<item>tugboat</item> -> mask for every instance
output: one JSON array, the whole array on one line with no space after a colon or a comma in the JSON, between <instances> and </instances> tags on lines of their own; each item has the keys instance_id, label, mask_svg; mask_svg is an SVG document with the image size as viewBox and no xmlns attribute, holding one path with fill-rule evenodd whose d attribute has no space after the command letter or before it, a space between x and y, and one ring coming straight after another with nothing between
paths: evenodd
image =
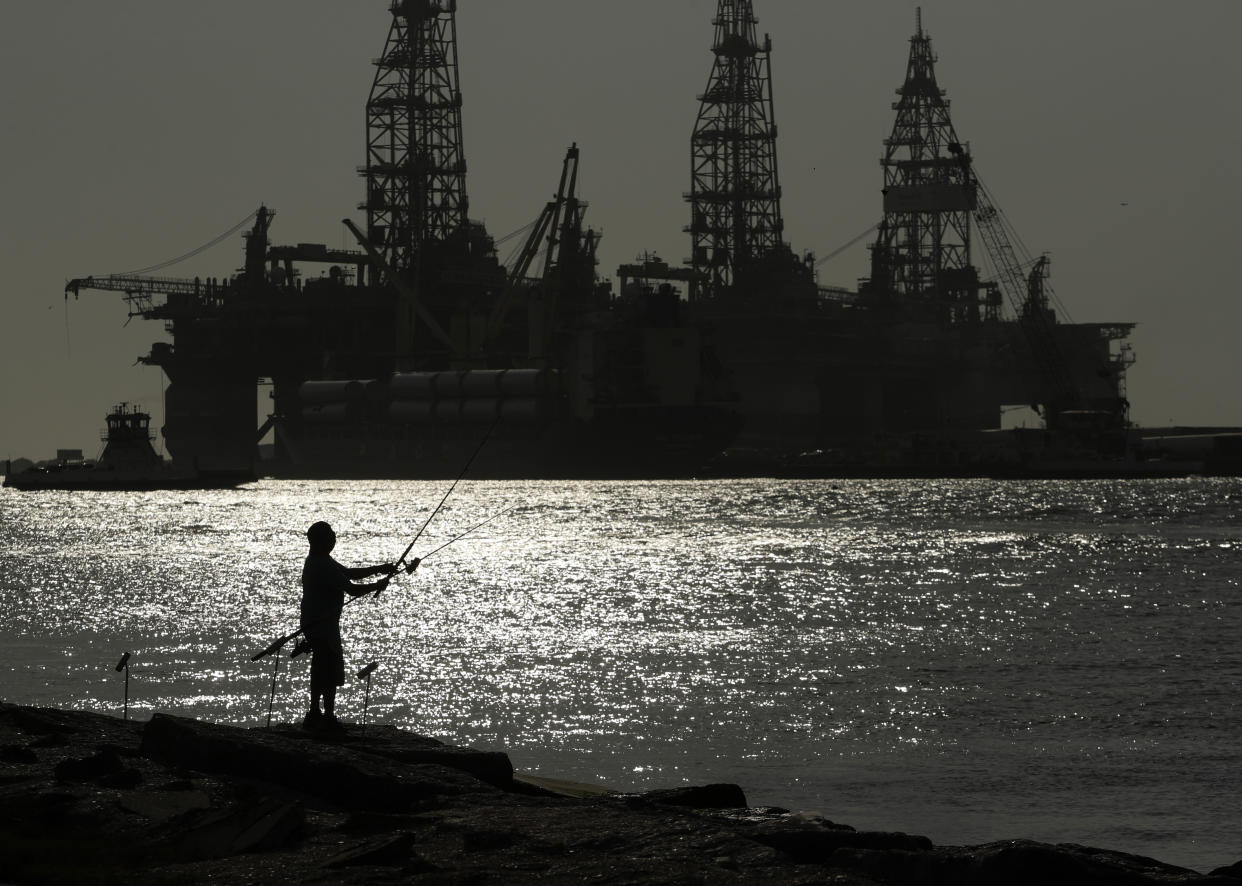
<instances>
[{"instance_id":1,"label":"tugboat","mask_svg":"<svg viewBox=\"0 0 1242 886\"><path fill-rule=\"evenodd\" d=\"M145 490L209 488L215 486L232 486L237 484L213 482L196 472L176 469L165 462L152 446L153 437L150 431L150 414L123 402L106 416L107 432L102 439L106 445L96 463L59 460L34 466L15 474L7 471L3 486L27 491L44 490L71 490L141 491Z\"/></svg>"}]
</instances>

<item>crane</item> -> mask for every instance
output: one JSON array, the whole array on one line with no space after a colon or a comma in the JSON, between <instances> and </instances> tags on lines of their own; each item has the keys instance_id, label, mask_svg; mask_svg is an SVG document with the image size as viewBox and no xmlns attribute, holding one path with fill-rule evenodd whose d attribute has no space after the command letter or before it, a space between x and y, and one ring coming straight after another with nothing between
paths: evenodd
<instances>
[{"instance_id":1,"label":"crane","mask_svg":"<svg viewBox=\"0 0 1242 886\"><path fill-rule=\"evenodd\" d=\"M976 174L974 178L977 203L974 212L974 218L997 275L999 288L1004 292L1017 316L1044 384L1040 399L1045 421L1051 429L1055 427L1063 411L1083 408L1083 396L1067 368L1057 342L1055 313L1049 305L1043 284L1048 272L1049 260L1046 255L1037 260L1029 273L1024 273L1001 214L990 194Z\"/></svg>"}]
</instances>

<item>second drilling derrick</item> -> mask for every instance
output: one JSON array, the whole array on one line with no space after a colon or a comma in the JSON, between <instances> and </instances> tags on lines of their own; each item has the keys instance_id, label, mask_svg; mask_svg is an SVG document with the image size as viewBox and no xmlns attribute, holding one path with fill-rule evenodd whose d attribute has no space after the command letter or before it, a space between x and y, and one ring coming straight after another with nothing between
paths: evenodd
<instances>
[{"instance_id":1,"label":"second drilling derrick","mask_svg":"<svg viewBox=\"0 0 1242 886\"><path fill-rule=\"evenodd\" d=\"M688 197L691 204L692 265L710 295L720 295L739 283L753 265L781 249L783 232L770 61L771 39L758 40L752 0L720 0L715 24L714 65L706 91L700 97L701 105L692 140L692 189Z\"/></svg>"}]
</instances>

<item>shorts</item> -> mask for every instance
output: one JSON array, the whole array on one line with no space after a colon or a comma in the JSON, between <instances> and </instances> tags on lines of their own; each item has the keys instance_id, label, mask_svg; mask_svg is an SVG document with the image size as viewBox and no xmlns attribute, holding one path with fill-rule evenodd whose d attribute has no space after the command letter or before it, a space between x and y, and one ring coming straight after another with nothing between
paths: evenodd
<instances>
[{"instance_id":1,"label":"shorts","mask_svg":"<svg viewBox=\"0 0 1242 886\"><path fill-rule=\"evenodd\" d=\"M305 630L306 637L311 646L311 680L321 686L344 686L345 680L343 649L339 628L334 626L326 629Z\"/></svg>"}]
</instances>

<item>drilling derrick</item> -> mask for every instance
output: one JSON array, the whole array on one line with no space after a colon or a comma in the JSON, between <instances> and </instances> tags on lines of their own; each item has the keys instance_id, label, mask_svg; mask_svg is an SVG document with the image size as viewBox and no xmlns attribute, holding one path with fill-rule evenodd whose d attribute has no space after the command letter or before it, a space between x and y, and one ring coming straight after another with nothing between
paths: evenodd
<instances>
[{"instance_id":1,"label":"drilling derrick","mask_svg":"<svg viewBox=\"0 0 1242 886\"><path fill-rule=\"evenodd\" d=\"M424 250L451 241L467 225L466 167L462 144L462 99L459 85L456 39L456 0L394 0L391 9L393 19L383 57L376 61L377 71L367 107L367 199L361 208L367 211L368 238L393 269L409 274L416 272Z\"/></svg>"},{"instance_id":2,"label":"drilling derrick","mask_svg":"<svg viewBox=\"0 0 1242 886\"><path fill-rule=\"evenodd\" d=\"M693 270L703 281L708 295L720 295L733 287L751 266L781 250L783 229L776 152L776 130L770 66L771 40L758 41L752 0L720 0L715 24L715 61L707 89L700 97L701 105L692 141L692 220L687 230L693 237Z\"/></svg>"},{"instance_id":3,"label":"drilling derrick","mask_svg":"<svg viewBox=\"0 0 1242 886\"><path fill-rule=\"evenodd\" d=\"M930 37L923 30L920 10L911 48L906 78L893 109L898 113L891 136L885 140L884 173L884 218L872 251L871 290L936 306L955 305L954 320L975 319L977 310L978 277L970 258L971 215L977 202L970 155L958 138L949 115L949 102L936 80Z\"/></svg>"}]
</instances>

